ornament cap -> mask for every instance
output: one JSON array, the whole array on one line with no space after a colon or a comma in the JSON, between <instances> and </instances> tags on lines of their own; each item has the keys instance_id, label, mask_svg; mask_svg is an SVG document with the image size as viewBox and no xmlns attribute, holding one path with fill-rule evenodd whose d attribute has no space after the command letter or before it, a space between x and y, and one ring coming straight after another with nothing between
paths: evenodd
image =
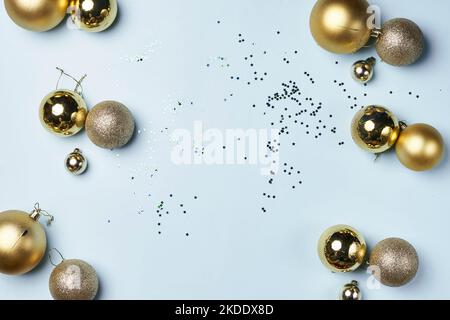
<instances>
[{"instance_id":1,"label":"ornament cap","mask_svg":"<svg viewBox=\"0 0 450 320\"><path fill-rule=\"evenodd\" d=\"M33 210L30 214L29 217L35 221L38 221L42 215L46 217L47 217L47 225L50 225L54 220L54 216L50 214L46 211L41 209L39 203L36 203Z\"/></svg>"}]
</instances>

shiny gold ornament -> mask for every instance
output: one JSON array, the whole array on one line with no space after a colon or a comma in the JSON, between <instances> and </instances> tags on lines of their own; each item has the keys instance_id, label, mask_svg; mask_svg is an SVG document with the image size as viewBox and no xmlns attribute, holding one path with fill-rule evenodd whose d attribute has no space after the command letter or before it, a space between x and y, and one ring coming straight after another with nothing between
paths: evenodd
<instances>
[{"instance_id":1,"label":"shiny gold ornament","mask_svg":"<svg viewBox=\"0 0 450 320\"><path fill-rule=\"evenodd\" d=\"M352 281L352 282L345 285L341 291L341 293L339 297L340 300L360 300L362 299L362 295L360 290L358 286L358 282L356 281Z\"/></svg>"},{"instance_id":2,"label":"shiny gold ornament","mask_svg":"<svg viewBox=\"0 0 450 320\"><path fill-rule=\"evenodd\" d=\"M389 64L396 66L402 66L411 64L417 61L421 56L424 50L424 37L420 28L413 22L407 19L397 18L388 21L383 25L378 37L376 44L376 49L381 59Z\"/></svg>"},{"instance_id":3,"label":"shiny gold ornament","mask_svg":"<svg viewBox=\"0 0 450 320\"><path fill-rule=\"evenodd\" d=\"M5 0L4 2L7 13L14 22L21 27L31 31L36 31L40 32L49 30L57 26L65 17L69 3L69 0Z\"/></svg>"},{"instance_id":4,"label":"shiny gold ornament","mask_svg":"<svg viewBox=\"0 0 450 320\"><path fill-rule=\"evenodd\" d=\"M90 32L100 32L105 30L111 26L116 18L118 10L117 0L71 0L70 7L73 22L81 29Z\"/></svg>"},{"instance_id":5,"label":"shiny gold ornament","mask_svg":"<svg viewBox=\"0 0 450 320\"><path fill-rule=\"evenodd\" d=\"M391 148L395 143L397 141L400 130L399 122L393 113L381 106L375 106L371 105L364 108L355 115L352 122L351 129L352 137L356 144L364 150L373 153L381 153Z\"/></svg>"},{"instance_id":6,"label":"shiny gold ornament","mask_svg":"<svg viewBox=\"0 0 450 320\"><path fill-rule=\"evenodd\" d=\"M362 60L355 62L352 66L352 76L354 80L363 84L369 82L373 77L374 71L374 67L376 62L375 58L371 57L366 60Z\"/></svg>"},{"instance_id":7,"label":"shiny gold ornament","mask_svg":"<svg viewBox=\"0 0 450 320\"><path fill-rule=\"evenodd\" d=\"M97 294L98 290L98 278L95 269L87 263L81 260L75 259L64 260L54 268L49 279L49 289L52 296L55 300L93 300Z\"/></svg>"},{"instance_id":8,"label":"shiny gold ornament","mask_svg":"<svg viewBox=\"0 0 450 320\"><path fill-rule=\"evenodd\" d=\"M71 90L57 90L50 93L42 100L39 111L39 115L42 125L50 132L62 137L68 137L76 134L84 127L87 113L87 107L81 95Z\"/></svg>"},{"instance_id":9,"label":"shiny gold ornament","mask_svg":"<svg viewBox=\"0 0 450 320\"><path fill-rule=\"evenodd\" d=\"M396 287L402 286L410 282L415 276L418 270L419 265L419 261L417 253L414 247L405 240L397 238L388 238L378 243L371 252L369 262L374 276L383 284L387 286Z\"/></svg>"},{"instance_id":10,"label":"shiny gold ornament","mask_svg":"<svg viewBox=\"0 0 450 320\"><path fill-rule=\"evenodd\" d=\"M86 171L87 167L87 160L79 149L76 149L66 157L65 161L65 165L67 170L74 175L80 175L84 173Z\"/></svg>"},{"instance_id":11,"label":"shiny gold ornament","mask_svg":"<svg viewBox=\"0 0 450 320\"><path fill-rule=\"evenodd\" d=\"M352 227L344 225L336 225L326 230L321 236L318 243L318 252L321 262L329 269L334 272L348 272L356 270L364 261L366 250L366 244L362 235Z\"/></svg>"},{"instance_id":12,"label":"shiny gold ornament","mask_svg":"<svg viewBox=\"0 0 450 320\"><path fill-rule=\"evenodd\" d=\"M12 210L0 213L0 272L9 275L18 275L26 273L35 268L41 261L45 253L47 241L44 229L38 221L41 215L43 214L53 219L49 214L41 210L37 204L35 210L30 214L22 211Z\"/></svg>"},{"instance_id":13,"label":"shiny gold ornament","mask_svg":"<svg viewBox=\"0 0 450 320\"><path fill-rule=\"evenodd\" d=\"M96 145L102 148L109 149L121 148L129 142L133 135L135 127L135 123L132 115L128 108L119 102L111 101L105 101L94 106L87 116L86 123L86 131L90 140Z\"/></svg>"},{"instance_id":14,"label":"shiny gold ornament","mask_svg":"<svg viewBox=\"0 0 450 320\"><path fill-rule=\"evenodd\" d=\"M424 171L429 170L435 167L440 163L444 156L445 148L443 139L440 133L434 128L426 124L415 124L407 127L401 132L396 145L396 150L397 156L401 163L408 168L415 171Z\"/></svg>"},{"instance_id":15,"label":"shiny gold ornament","mask_svg":"<svg viewBox=\"0 0 450 320\"><path fill-rule=\"evenodd\" d=\"M345 54L354 53L363 47L368 41L371 35L371 31L366 24L369 18L368 7L370 6L366 0L318 0L313 9L310 18L310 26L311 32L316 42L323 48L334 53Z\"/></svg>"}]
</instances>

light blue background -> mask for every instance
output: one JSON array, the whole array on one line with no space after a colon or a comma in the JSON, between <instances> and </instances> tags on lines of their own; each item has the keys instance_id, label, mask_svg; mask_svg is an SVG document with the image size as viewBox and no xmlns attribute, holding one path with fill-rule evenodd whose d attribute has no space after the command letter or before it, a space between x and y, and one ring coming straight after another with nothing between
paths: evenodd
<instances>
[{"instance_id":1,"label":"light blue background","mask_svg":"<svg viewBox=\"0 0 450 320\"><path fill-rule=\"evenodd\" d=\"M349 128L353 115L347 95L358 96L358 104L383 104L409 123L424 122L433 125L450 141L449 71L449 1L377 0L384 18L405 17L418 23L427 37L427 54L413 67L397 68L378 62L375 80L366 88L354 83L349 76L350 63L374 54L374 48L349 56L336 56L320 49L310 37L308 19L314 0L120 0L120 20L109 32L90 34L61 27L43 34L27 32L17 27L0 7L0 93L1 99L0 156L0 211L14 208L29 211L37 200L57 218L47 231L50 247L56 247L68 258L82 258L96 267L101 283L100 299L335 299L341 286L352 279L360 280L365 299L413 299L450 298L448 244L450 169L447 158L438 169L427 173L414 173L402 167L393 154L384 155L376 162L352 143ZM301 171L302 186L292 190L292 179L281 172L276 178L277 183L269 185L256 166L175 166L170 160L170 133L177 128L191 129L195 120L202 120L207 128L269 128L272 118L263 115L266 97L281 89L281 82L296 80L304 95L323 102L323 114L333 113L328 125L337 127L337 134L326 133L317 140L298 129L282 137L281 160ZM121 150L111 152L92 146L85 133L62 140L44 131L36 113L41 99L54 88L58 76L56 65L76 76L88 73L84 88L89 107L107 98L122 101L133 111L139 130L132 144ZM415 281L402 288L368 289L365 284L368 277L364 270L351 274L331 274L321 264L316 253L316 243L322 231L333 224L349 224L362 231L370 247L388 236L402 237L415 245L420 257L420 270ZM37 270L22 277L0 276L0 299L49 299L48 280L52 267L47 258ZM81 177L72 177L63 168L64 156L76 147L81 148L90 161L90 171ZM269 72L265 80L248 86L242 81L231 80L230 76L240 75L242 79L251 78L253 71L242 58L253 53L257 71ZM171 214L159 220L155 210L160 201L164 201ZM263 191L278 195L275 200L264 199ZM303 74L308 71L316 82L313 86ZM346 93L332 82L345 82ZM185 216L179 208L181 202L188 211ZM66 79L62 86L73 88L72 83ZM239 32L246 41L239 44Z\"/></svg>"}]
</instances>

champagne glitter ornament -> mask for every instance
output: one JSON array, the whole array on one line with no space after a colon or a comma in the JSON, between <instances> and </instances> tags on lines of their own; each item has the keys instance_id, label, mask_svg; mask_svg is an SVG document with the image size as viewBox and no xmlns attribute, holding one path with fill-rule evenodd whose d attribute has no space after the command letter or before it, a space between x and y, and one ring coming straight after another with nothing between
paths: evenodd
<instances>
[{"instance_id":1,"label":"champagne glitter ornament","mask_svg":"<svg viewBox=\"0 0 450 320\"><path fill-rule=\"evenodd\" d=\"M347 300L345 301L352 300L360 300L362 299L362 295L360 290L358 286L358 282L353 280L352 282L345 285L342 289L339 298L341 300Z\"/></svg>"},{"instance_id":2,"label":"champagne glitter ornament","mask_svg":"<svg viewBox=\"0 0 450 320\"><path fill-rule=\"evenodd\" d=\"M77 27L85 31L92 32L100 32L109 28L114 22L116 18L118 10L117 0L71 0L70 8L72 20Z\"/></svg>"}]
</instances>

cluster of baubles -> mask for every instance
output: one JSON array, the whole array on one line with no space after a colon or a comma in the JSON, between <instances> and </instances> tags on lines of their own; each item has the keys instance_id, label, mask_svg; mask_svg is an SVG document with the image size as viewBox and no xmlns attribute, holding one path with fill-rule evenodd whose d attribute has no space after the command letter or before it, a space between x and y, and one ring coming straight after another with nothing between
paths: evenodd
<instances>
[{"instance_id":1,"label":"cluster of baubles","mask_svg":"<svg viewBox=\"0 0 450 320\"><path fill-rule=\"evenodd\" d=\"M424 49L424 37L420 28L413 22L407 19L399 18L390 20L384 23L379 30L373 22L369 7L369 3L365 0L318 0L313 9L310 18L310 26L311 32L316 42L323 48L331 52L341 54L348 54L356 52L369 43L372 36L376 38L376 50L381 59L389 64L396 66L400 66L412 64L420 58Z\"/></svg>"},{"instance_id":2,"label":"cluster of baubles","mask_svg":"<svg viewBox=\"0 0 450 320\"><path fill-rule=\"evenodd\" d=\"M401 163L408 168L415 171L422 171L431 170L439 164L444 156L445 148L443 139L441 135L436 129L429 125L420 123L407 126L405 123L399 122L396 116L389 110L381 106L372 105L362 109L354 116L351 127L351 131L353 139L357 145L366 151L377 154L379 154L388 150L395 145L396 154Z\"/></svg>"},{"instance_id":3,"label":"cluster of baubles","mask_svg":"<svg viewBox=\"0 0 450 320\"><path fill-rule=\"evenodd\" d=\"M11 19L19 26L28 30L40 32L47 31L56 27L63 21L67 14L69 14L74 25L82 30L90 32L98 32L103 31L110 27L116 18L118 10L117 0L4 0L6 10Z\"/></svg>"},{"instance_id":4,"label":"cluster of baubles","mask_svg":"<svg viewBox=\"0 0 450 320\"><path fill-rule=\"evenodd\" d=\"M384 285L392 287L397 287L405 285L413 279L418 271L419 261L417 253L413 246L403 239L395 238L389 238L380 242L371 250L368 261L369 265L374 277ZM323 265L333 272L350 272L355 270L366 262L367 246L364 237L355 229L346 225L336 225L325 230L321 236L318 243L318 254ZM355 282L346 286L343 291L348 298L343 300L349 300L353 297L360 299L360 293Z\"/></svg>"}]
</instances>

